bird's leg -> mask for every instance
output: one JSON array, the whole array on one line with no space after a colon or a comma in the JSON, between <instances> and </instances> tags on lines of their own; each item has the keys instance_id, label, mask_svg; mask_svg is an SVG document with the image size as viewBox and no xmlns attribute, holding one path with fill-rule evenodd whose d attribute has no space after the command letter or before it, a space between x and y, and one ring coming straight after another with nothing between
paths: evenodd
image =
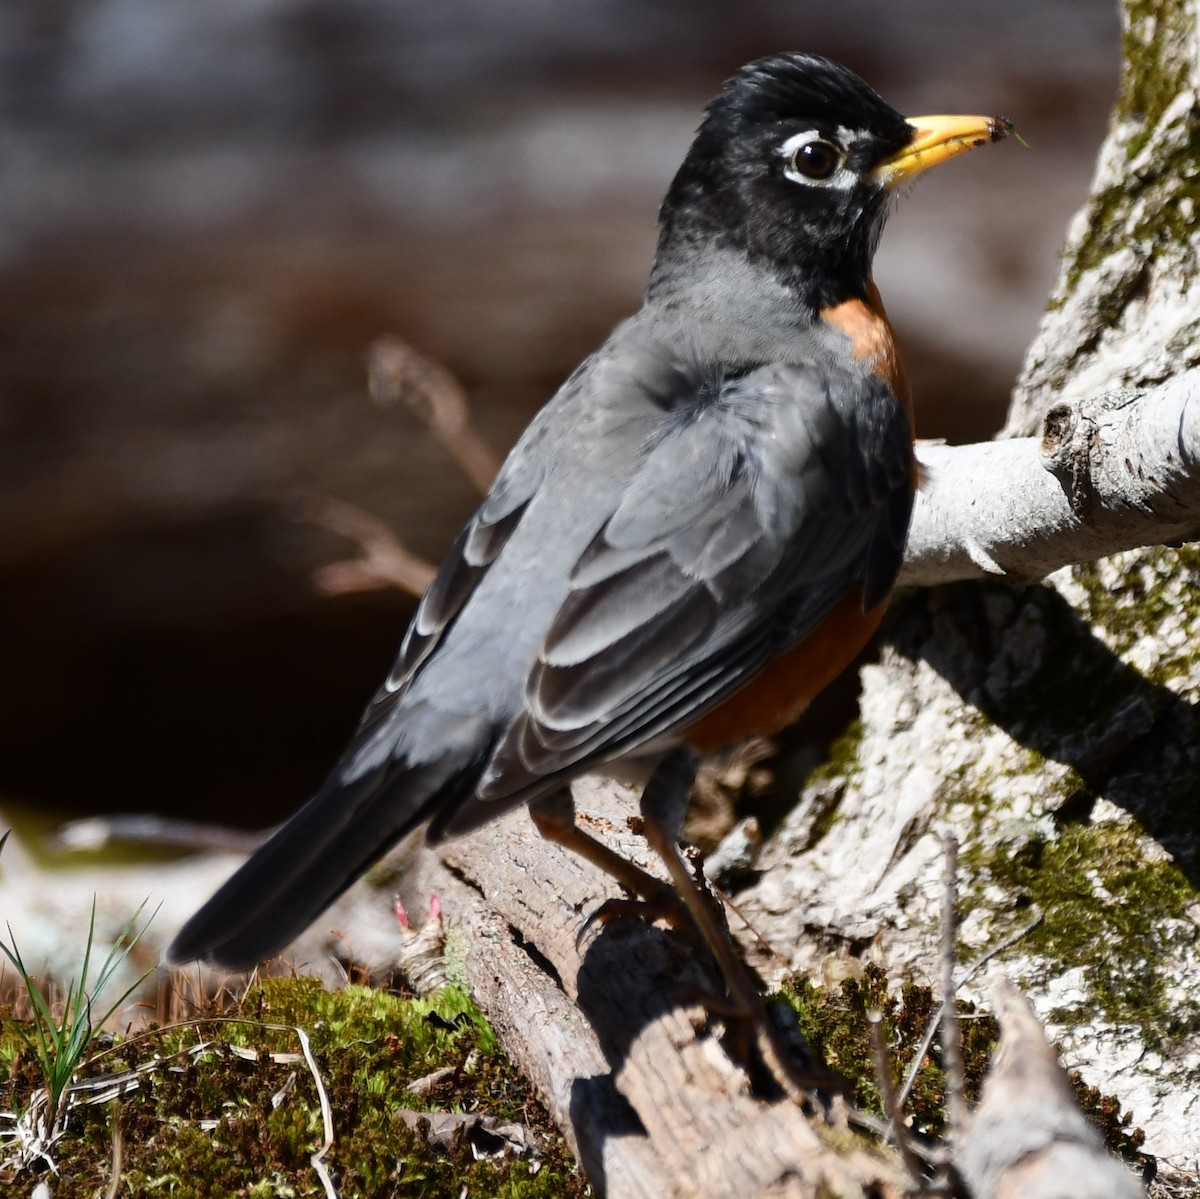
<instances>
[{"instance_id":1,"label":"bird's leg","mask_svg":"<svg viewBox=\"0 0 1200 1199\"><path fill-rule=\"evenodd\" d=\"M635 901L613 899L602 904L588 918L581 930L580 937L596 922L603 923L623 915L635 914L642 918L666 918L674 927L686 922L686 909L681 909L680 898L672 887L634 864L579 827L576 821L575 805L568 786L530 802L529 809L536 828L543 838L574 853L614 878L627 890L641 898Z\"/></svg>"},{"instance_id":2,"label":"bird's leg","mask_svg":"<svg viewBox=\"0 0 1200 1199\"><path fill-rule=\"evenodd\" d=\"M700 932L726 983L727 998L706 997L703 1002L711 1011L741 1025L743 1030L754 1033L762 1054L778 1080L793 1099L806 1099L807 1089L820 1081L811 1070L798 1068L789 1049L763 1003L756 979L743 961L724 922L720 918L680 852L679 839L699 756L688 747L679 747L660 762L643 791L641 809L647 841L666 866L678 894Z\"/></svg>"},{"instance_id":3,"label":"bird's leg","mask_svg":"<svg viewBox=\"0 0 1200 1199\"><path fill-rule=\"evenodd\" d=\"M677 892L702 935L727 985L729 1002L726 1014L738 1018L751 1015L760 1004L758 992L737 952L729 933L680 851L678 843L699 758L690 748L682 747L671 752L657 767L646 785L641 798L641 810L647 842L664 863Z\"/></svg>"}]
</instances>

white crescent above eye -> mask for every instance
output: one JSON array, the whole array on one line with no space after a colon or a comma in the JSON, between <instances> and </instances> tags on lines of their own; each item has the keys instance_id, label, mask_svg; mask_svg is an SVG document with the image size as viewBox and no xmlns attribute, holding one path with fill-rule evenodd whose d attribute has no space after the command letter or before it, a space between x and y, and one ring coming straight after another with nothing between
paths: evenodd
<instances>
[{"instance_id":1,"label":"white crescent above eye","mask_svg":"<svg viewBox=\"0 0 1200 1199\"><path fill-rule=\"evenodd\" d=\"M785 161L784 174L791 181L808 186L830 187L847 191L855 185L856 175L845 166L847 142L836 140L815 130L807 130L788 137L779 147L778 152ZM824 148L833 156L833 167L827 175L807 173L797 165L797 156L808 147L815 149Z\"/></svg>"}]
</instances>

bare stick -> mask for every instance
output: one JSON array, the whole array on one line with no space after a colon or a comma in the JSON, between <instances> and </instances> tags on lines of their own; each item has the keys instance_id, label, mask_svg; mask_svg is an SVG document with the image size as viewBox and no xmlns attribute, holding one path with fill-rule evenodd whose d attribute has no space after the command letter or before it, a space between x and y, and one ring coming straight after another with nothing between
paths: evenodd
<instances>
[{"instance_id":1,"label":"bare stick","mask_svg":"<svg viewBox=\"0 0 1200 1199\"><path fill-rule=\"evenodd\" d=\"M452 456L463 472L481 494L487 493L499 468L499 458L479 435L471 422L467 398L460 384L448 370L398 337L392 336L377 340L370 349L368 363L370 396L375 403L386 409L401 401L423 421Z\"/></svg>"},{"instance_id":2,"label":"bare stick","mask_svg":"<svg viewBox=\"0 0 1200 1199\"><path fill-rule=\"evenodd\" d=\"M320 593L332 596L393 587L418 597L425 591L437 570L434 566L405 548L384 522L354 505L327 497L304 497L300 502L300 519L340 535L357 544L360 556L324 565L315 572L314 581Z\"/></svg>"},{"instance_id":3,"label":"bare stick","mask_svg":"<svg viewBox=\"0 0 1200 1199\"><path fill-rule=\"evenodd\" d=\"M911 1144L892 1078L886 1045L883 1034L883 1015L878 1009L870 1009L866 1014L870 1031L870 1036L876 1062L876 1069L884 1111L890 1123L891 1132L907 1172L915 1183L920 1184L925 1180L923 1167Z\"/></svg>"},{"instance_id":4,"label":"bare stick","mask_svg":"<svg viewBox=\"0 0 1200 1199\"><path fill-rule=\"evenodd\" d=\"M368 360L368 386L371 399L383 409L402 403L429 428L480 494L487 492L499 468L499 459L474 429L465 392L450 371L397 337L380 338L371 348ZM314 580L320 593L333 596L394 587L419 598L436 574L435 566L409 551L384 522L355 505L326 497L303 497L300 502L300 519L337 533L358 545L358 556L328 564L317 571Z\"/></svg>"},{"instance_id":5,"label":"bare stick","mask_svg":"<svg viewBox=\"0 0 1200 1199\"><path fill-rule=\"evenodd\" d=\"M121 1107L119 1101L114 1101L111 1114L112 1130L111 1142L112 1146L109 1184L105 1193L105 1199L117 1199L120 1190L121 1176L123 1165L123 1138L120 1120Z\"/></svg>"},{"instance_id":6,"label":"bare stick","mask_svg":"<svg viewBox=\"0 0 1200 1199\"><path fill-rule=\"evenodd\" d=\"M946 1077L947 1139L953 1144L955 1137L960 1135L966 1115L965 1082L959 1029L956 1015L954 973L957 924L957 889L958 841L951 832L944 837L945 850L944 899L941 954L942 976L942 1016L941 1020L943 1065Z\"/></svg>"},{"instance_id":7,"label":"bare stick","mask_svg":"<svg viewBox=\"0 0 1200 1199\"><path fill-rule=\"evenodd\" d=\"M977 958L954 986L956 993L989 962L1001 953L1029 935L1044 919L1039 911L1030 922L999 942ZM901 1108L906 1103L921 1066L927 1055L940 1023L944 1005L940 1001L931 1017L920 1045L914 1056L898 1097Z\"/></svg>"}]
</instances>

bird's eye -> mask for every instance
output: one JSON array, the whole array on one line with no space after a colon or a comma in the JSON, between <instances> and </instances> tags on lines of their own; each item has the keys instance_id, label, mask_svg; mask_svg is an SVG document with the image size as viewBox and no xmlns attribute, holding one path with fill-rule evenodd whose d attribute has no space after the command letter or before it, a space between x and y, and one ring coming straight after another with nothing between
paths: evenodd
<instances>
[{"instance_id":1,"label":"bird's eye","mask_svg":"<svg viewBox=\"0 0 1200 1199\"><path fill-rule=\"evenodd\" d=\"M843 156L841 150L831 142L819 139L813 139L796 146L789 155L785 172L790 178L817 181L828 180L841 164Z\"/></svg>"}]
</instances>

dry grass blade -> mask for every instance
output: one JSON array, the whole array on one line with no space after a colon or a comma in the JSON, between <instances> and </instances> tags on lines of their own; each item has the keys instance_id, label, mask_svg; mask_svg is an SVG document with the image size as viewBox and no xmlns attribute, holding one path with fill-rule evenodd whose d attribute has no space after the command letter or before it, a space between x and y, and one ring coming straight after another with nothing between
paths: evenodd
<instances>
[{"instance_id":1,"label":"dry grass blade","mask_svg":"<svg viewBox=\"0 0 1200 1199\"><path fill-rule=\"evenodd\" d=\"M106 1199L115 1199L119 1192L120 1187L123 1159L123 1143L120 1120L120 1105L114 1102L112 1117L112 1153L109 1185L106 1192Z\"/></svg>"},{"instance_id":2,"label":"dry grass blade","mask_svg":"<svg viewBox=\"0 0 1200 1199\"><path fill-rule=\"evenodd\" d=\"M301 1043L303 1055L317 1090L322 1117L324 1138L321 1146L310 1158L310 1162L321 1181L326 1194L331 1199L338 1199L338 1193L324 1161L326 1155L334 1144L334 1132L331 1108L327 1093L311 1050L308 1036L300 1026L292 1026Z\"/></svg>"}]
</instances>

